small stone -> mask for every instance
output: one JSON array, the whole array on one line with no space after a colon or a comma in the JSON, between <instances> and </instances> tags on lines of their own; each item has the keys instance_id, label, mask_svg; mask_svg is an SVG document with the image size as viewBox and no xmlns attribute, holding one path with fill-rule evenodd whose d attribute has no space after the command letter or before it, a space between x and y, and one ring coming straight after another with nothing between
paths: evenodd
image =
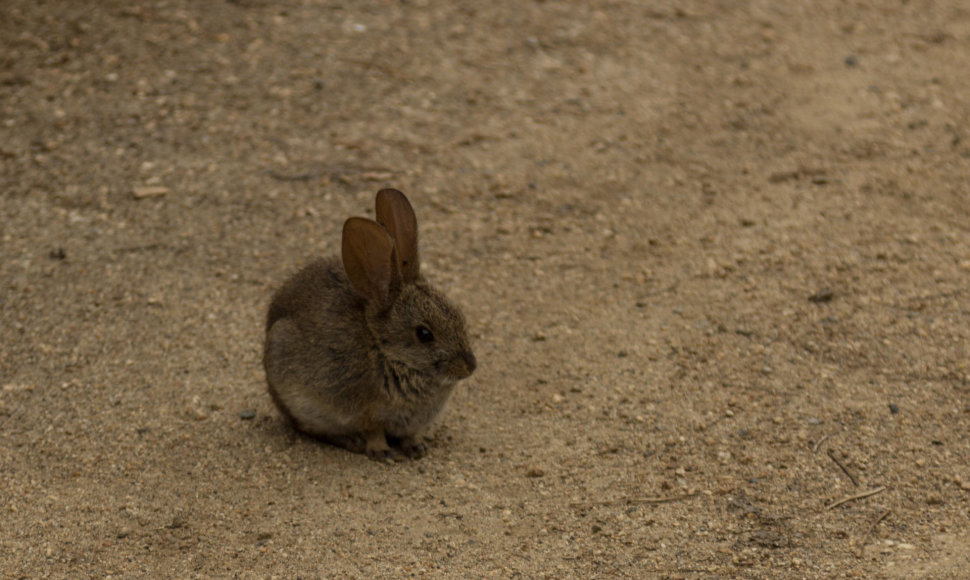
<instances>
[{"instance_id":1,"label":"small stone","mask_svg":"<svg viewBox=\"0 0 970 580\"><path fill-rule=\"evenodd\" d=\"M207 419L209 415L205 409L199 396L193 396L190 404L186 408L186 413L192 418L199 421Z\"/></svg>"},{"instance_id":2,"label":"small stone","mask_svg":"<svg viewBox=\"0 0 970 580\"><path fill-rule=\"evenodd\" d=\"M173 518L169 524L165 526L168 529L180 529L186 527L188 523L188 519L185 513L177 513Z\"/></svg>"},{"instance_id":3,"label":"small stone","mask_svg":"<svg viewBox=\"0 0 970 580\"><path fill-rule=\"evenodd\" d=\"M898 549L905 550L913 550L917 547L915 545L907 543L899 543L895 545Z\"/></svg>"},{"instance_id":4,"label":"small stone","mask_svg":"<svg viewBox=\"0 0 970 580\"><path fill-rule=\"evenodd\" d=\"M243 420L250 420L254 419L257 415L256 410L245 410L238 413L238 417Z\"/></svg>"},{"instance_id":5,"label":"small stone","mask_svg":"<svg viewBox=\"0 0 970 580\"><path fill-rule=\"evenodd\" d=\"M132 188L132 194L135 199L141 199L166 196L170 192L169 188L162 186L144 186Z\"/></svg>"},{"instance_id":6,"label":"small stone","mask_svg":"<svg viewBox=\"0 0 970 580\"><path fill-rule=\"evenodd\" d=\"M208 414L203 410L195 407L191 407L187 410L187 414L192 418L198 421L206 420L208 418Z\"/></svg>"},{"instance_id":7,"label":"small stone","mask_svg":"<svg viewBox=\"0 0 970 580\"><path fill-rule=\"evenodd\" d=\"M898 405L894 404L889 404L889 409L892 415L893 414L897 414L899 413L899 409Z\"/></svg>"},{"instance_id":8,"label":"small stone","mask_svg":"<svg viewBox=\"0 0 970 580\"><path fill-rule=\"evenodd\" d=\"M543 477L545 474L544 470L538 467L530 467L526 473L526 477L532 478L536 478Z\"/></svg>"},{"instance_id":9,"label":"small stone","mask_svg":"<svg viewBox=\"0 0 970 580\"><path fill-rule=\"evenodd\" d=\"M808 298L809 301L815 303L824 303L831 302L835 295L834 291L830 289L820 289Z\"/></svg>"},{"instance_id":10,"label":"small stone","mask_svg":"<svg viewBox=\"0 0 970 580\"><path fill-rule=\"evenodd\" d=\"M859 65L858 57L854 55L850 55L844 58L844 64L848 67L855 67Z\"/></svg>"}]
</instances>

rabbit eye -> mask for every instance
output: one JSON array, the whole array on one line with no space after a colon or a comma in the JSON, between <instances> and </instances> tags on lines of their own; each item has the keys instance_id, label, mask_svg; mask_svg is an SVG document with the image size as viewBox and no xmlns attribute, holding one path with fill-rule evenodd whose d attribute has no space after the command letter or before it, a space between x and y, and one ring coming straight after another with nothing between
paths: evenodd
<instances>
[{"instance_id":1,"label":"rabbit eye","mask_svg":"<svg viewBox=\"0 0 970 580\"><path fill-rule=\"evenodd\" d=\"M415 330L416 338L422 343L429 343L434 341L434 335L427 327L423 326L418 326Z\"/></svg>"}]
</instances>

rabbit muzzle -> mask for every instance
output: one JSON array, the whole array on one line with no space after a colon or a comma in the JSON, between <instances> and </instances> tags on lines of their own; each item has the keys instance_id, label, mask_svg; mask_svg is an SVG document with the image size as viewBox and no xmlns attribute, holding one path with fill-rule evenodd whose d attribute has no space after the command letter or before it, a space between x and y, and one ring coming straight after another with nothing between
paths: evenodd
<instances>
[{"instance_id":1,"label":"rabbit muzzle","mask_svg":"<svg viewBox=\"0 0 970 580\"><path fill-rule=\"evenodd\" d=\"M474 355L471 351L463 351L446 364L444 370L447 375L457 380L461 380L467 378L473 373L477 366L477 361Z\"/></svg>"}]
</instances>

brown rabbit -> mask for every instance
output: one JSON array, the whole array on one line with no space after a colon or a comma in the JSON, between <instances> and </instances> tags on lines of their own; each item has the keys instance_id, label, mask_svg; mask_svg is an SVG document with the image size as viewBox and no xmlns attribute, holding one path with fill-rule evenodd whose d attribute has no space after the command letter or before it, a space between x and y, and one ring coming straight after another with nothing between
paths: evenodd
<instances>
[{"instance_id":1,"label":"brown rabbit","mask_svg":"<svg viewBox=\"0 0 970 580\"><path fill-rule=\"evenodd\" d=\"M419 273L417 220L408 199L398 190L382 189L376 196L376 221L354 217L344 222L341 259L321 259L307 265L277 291L269 307L263 360L269 392L278 408L302 432L375 459L420 458L428 452L421 433L439 413L457 381L469 377L476 367L462 311L426 282Z\"/></svg>"}]
</instances>

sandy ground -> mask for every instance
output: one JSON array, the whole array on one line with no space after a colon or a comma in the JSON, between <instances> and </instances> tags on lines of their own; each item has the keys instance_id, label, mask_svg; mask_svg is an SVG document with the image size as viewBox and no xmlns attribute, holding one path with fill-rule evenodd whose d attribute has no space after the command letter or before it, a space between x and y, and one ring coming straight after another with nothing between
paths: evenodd
<instances>
[{"instance_id":1,"label":"sandy ground","mask_svg":"<svg viewBox=\"0 0 970 580\"><path fill-rule=\"evenodd\" d=\"M159 0L150 2L4 0L0 19L0 577L571 578L965 578L970 565L970 181L970 8L963 0L855 1L471 1ZM260 364L263 318L273 288L312 257L337 251L342 220L369 212L375 191L388 185L409 193L422 226L425 274L467 310L480 367L457 391L434 430L427 458L389 466L294 435L271 405Z\"/></svg>"}]
</instances>

